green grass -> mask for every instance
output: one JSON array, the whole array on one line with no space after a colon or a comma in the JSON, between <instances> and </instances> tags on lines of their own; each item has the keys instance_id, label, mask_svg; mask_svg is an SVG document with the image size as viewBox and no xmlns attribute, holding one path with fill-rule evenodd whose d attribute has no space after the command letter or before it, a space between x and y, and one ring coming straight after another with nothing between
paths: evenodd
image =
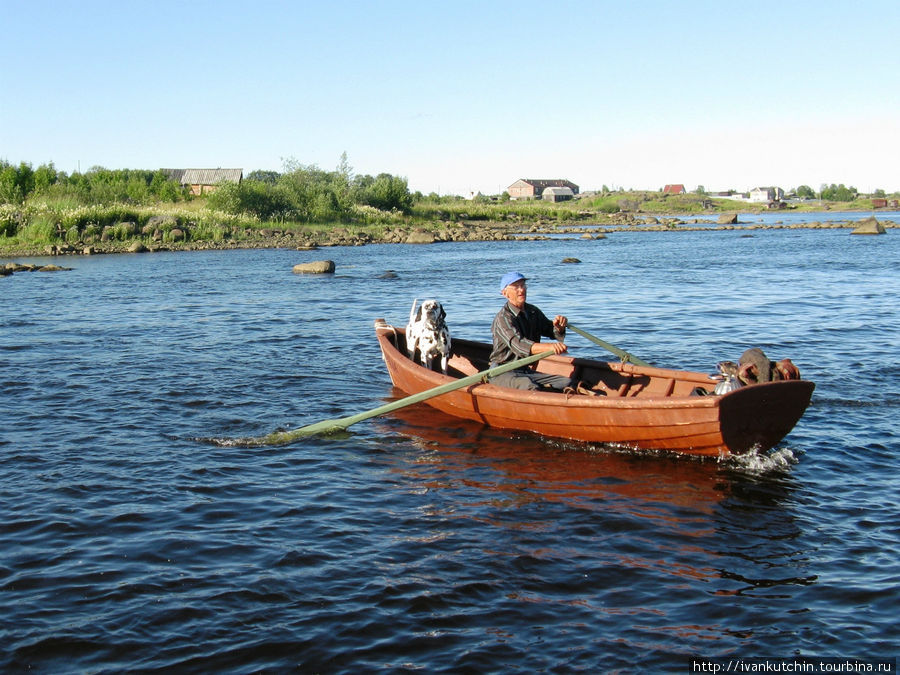
<instances>
[{"instance_id":1,"label":"green grass","mask_svg":"<svg viewBox=\"0 0 900 675\"><path fill-rule=\"evenodd\" d=\"M58 240L56 225L51 218L39 217L34 219L18 231L17 237L18 241L24 244L35 245L45 245Z\"/></svg>"},{"instance_id":2,"label":"green grass","mask_svg":"<svg viewBox=\"0 0 900 675\"><path fill-rule=\"evenodd\" d=\"M350 222L304 223L263 221L251 216L238 216L210 209L205 199L147 206L130 204L82 205L64 196L53 199L31 199L22 205L0 204L0 251L39 250L51 245L99 242L105 230L111 246L135 240L150 242L152 234L143 234L142 229L152 217L162 216L166 220L155 224L165 244L173 241L172 230L177 227L185 231L187 241L238 242L259 237L262 230L286 231L319 239L336 230L351 236L364 234L378 240L391 231L418 228L433 230L473 223L511 227L526 227L532 224L559 225L581 221L596 222L620 211L660 215L715 214L725 212L765 211L767 205L707 197L695 194L669 195L647 191L609 193L558 203L529 200L471 201L453 198L425 198L414 204L409 214L394 210L386 211L367 206L354 206ZM790 206L797 211L872 211L872 199L859 199L850 203L813 201Z\"/></svg>"}]
</instances>

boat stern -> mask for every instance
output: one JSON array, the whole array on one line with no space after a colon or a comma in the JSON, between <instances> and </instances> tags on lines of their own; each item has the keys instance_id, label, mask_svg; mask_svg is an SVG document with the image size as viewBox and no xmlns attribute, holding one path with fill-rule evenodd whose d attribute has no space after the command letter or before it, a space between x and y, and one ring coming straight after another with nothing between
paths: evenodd
<instances>
[{"instance_id":1,"label":"boat stern","mask_svg":"<svg viewBox=\"0 0 900 675\"><path fill-rule=\"evenodd\" d=\"M764 451L772 448L790 433L804 413L810 402L815 386L813 382L803 380L773 382L742 387L723 396L719 404L719 412L722 437L730 452L739 454L754 450Z\"/></svg>"}]
</instances>

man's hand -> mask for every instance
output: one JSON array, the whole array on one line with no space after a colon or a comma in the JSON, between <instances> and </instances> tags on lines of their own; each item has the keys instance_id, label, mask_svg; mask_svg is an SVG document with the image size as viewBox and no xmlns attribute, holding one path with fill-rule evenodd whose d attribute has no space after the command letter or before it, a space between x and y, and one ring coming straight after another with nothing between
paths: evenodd
<instances>
[{"instance_id":1,"label":"man's hand","mask_svg":"<svg viewBox=\"0 0 900 675\"><path fill-rule=\"evenodd\" d=\"M553 319L553 326L555 331L560 333L564 332L567 326L568 322L567 317L558 315Z\"/></svg>"},{"instance_id":2,"label":"man's hand","mask_svg":"<svg viewBox=\"0 0 900 675\"><path fill-rule=\"evenodd\" d=\"M567 351L567 346L562 342L553 341L555 342L537 342L532 345L530 353L535 354L543 352L551 351L556 354L560 354Z\"/></svg>"}]
</instances>

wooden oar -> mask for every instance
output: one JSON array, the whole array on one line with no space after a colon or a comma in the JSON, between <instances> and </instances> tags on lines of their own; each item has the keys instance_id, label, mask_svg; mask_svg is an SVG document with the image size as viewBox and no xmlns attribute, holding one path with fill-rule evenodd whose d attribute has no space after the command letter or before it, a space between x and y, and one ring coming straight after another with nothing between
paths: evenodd
<instances>
[{"instance_id":1,"label":"wooden oar","mask_svg":"<svg viewBox=\"0 0 900 675\"><path fill-rule=\"evenodd\" d=\"M552 350L536 354L479 372L454 381L398 400L371 410L347 417L323 421L288 431L271 433L266 436L250 440L247 444L258 445L283 445L303 437L320 434L327 434L342 430L361 421L385 414L470 385L477 384L488 378L528 365L553 354Z\"/></svg>"},{"instance_id":2,"label":"wooden oar","mask_svg":"<svg viewBox=\"0 0 900 675\"><path fill-rule=\"evenodd\" d=\"M630 362L639 366L652 367L650 364L627 352L588 333L573 324L569 323L567 326L583 337L591 341L609 351L617 356L624 362Z\"/></svg>"}]
</instances>

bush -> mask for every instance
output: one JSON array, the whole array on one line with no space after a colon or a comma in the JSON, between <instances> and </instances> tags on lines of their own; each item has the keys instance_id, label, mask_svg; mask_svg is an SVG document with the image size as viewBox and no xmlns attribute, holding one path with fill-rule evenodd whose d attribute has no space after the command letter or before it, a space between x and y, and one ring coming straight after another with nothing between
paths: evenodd
<instances>
[{"instance_id":1,"label":"bush","mask_svg":"<svg viewBox=\"0 0 900 675\"><path fill-rule=\"evenodd\" d=\"M82 238L86 241L94 241L98 240L100 236L102 231L99 225L93 223L86 225L82 233Z\"/></svg>"},{"instance_id":2,"label":"bush","mask_svg":"<svg viewBox=\"0 0 900 675\"><path fill-rule=\"evenodd\" d=\"M392 176L383 172L373 179L367 175L356 180L354 193L355 201L359 204L371 206L386 211L395 209L408 214L413 202L412 197L409 191L406 179Z\"/></svg>"},{"instance_id":3,"label":"bush","mask_svg":"<svg viewBox=\"0 0 900 675\"><path fill-rule=\"evenodd\" d=\"M0 206L0 236L8 237L12 237L16 235L20 224L24 219L22 212L12 205Z\"/></svg>"},{"instance_id":4,"label":"bush","mask_svg":"<svg viewBox=\"0 0 900 675\"><path fill-rule=\"evenodd\" d=\"M207 201L207 209L218 210L235 215L251 215L264 220L273 220L284 219L293 209L289 199L284 190L275 185L263 182L246 180L239 184L230 183L219 186L215 192L211 193Z\"/></svg>"}]
</instances>

